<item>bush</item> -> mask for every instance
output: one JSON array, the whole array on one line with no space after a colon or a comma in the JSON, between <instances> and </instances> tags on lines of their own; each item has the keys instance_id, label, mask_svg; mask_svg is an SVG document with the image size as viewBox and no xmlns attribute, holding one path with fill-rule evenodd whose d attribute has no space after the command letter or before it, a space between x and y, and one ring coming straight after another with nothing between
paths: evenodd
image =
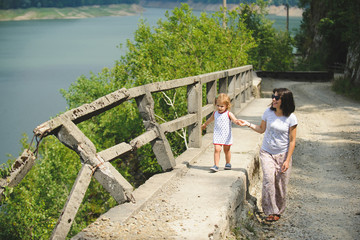
<instances>
[{"instance_id":1,"label":"bush","mask_svg":"<svg viewBox=\"0 0 360 240\"><path fill-rule=\"evenodd\" d=\"M341 77L335 79L332 84L332 90L339 94L343 95L357 101L360 101L360 87L356 86L353 85L350 80L350 79L345 78Z\"/></svg>"}]
</instances>

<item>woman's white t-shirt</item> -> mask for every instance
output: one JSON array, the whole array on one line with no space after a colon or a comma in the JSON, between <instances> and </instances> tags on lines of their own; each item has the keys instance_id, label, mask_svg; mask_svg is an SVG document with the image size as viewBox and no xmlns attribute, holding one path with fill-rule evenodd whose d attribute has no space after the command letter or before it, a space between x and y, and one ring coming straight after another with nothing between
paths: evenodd
<instances>
[{"instance_id":1,"label":"woman's white t-shirt","mask_svg":"<svg viewBox=\"0 0 360 240\"><path fill-rule=\"evenodd\" d=\"M289 117L283 116L279 116L281 117L276 116L275 112L268 108L263 114L262 118L266 123L266 129L262 145L262 149L271 154L277 154L284 153L288 151L289 143L289 135L290 127L297 125L297 119L295 114L291 113Z\"/></svg>"}]
</instances>

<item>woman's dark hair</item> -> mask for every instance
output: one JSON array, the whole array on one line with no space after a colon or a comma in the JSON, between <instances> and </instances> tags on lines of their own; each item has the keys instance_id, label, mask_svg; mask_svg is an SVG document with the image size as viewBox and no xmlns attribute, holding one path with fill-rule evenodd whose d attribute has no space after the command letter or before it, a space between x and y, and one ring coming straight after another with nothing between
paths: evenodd
<instances>
[{"instance_id":1,"label":"woman's dark hair","mask_svg":"<svg viewBox=\"0 0 360 240\"><path fill-rule=\"evenodd\" d=\"M285 88L276 88L272 90L275 95L276 91L280 97L281 101L281 105L280 108L282 109L283 113L286 117L291 116L289 115L295 111L295 104L292 92L289 89ZM274 111L277 110L271 105L270 109Z\"/></svg>"}]
</instances>

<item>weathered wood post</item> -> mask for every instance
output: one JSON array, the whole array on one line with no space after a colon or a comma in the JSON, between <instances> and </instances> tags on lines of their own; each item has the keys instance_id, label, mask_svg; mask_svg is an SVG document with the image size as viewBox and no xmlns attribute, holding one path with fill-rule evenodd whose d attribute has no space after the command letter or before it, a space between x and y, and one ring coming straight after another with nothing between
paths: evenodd
<instances>
[{"instance_id":1,"label":"weathered wood post","mask_svg":"<svg viewBox=\"0 0 360 240\"><path fill-rule=\"evenodd\" d=\"M240 76L240 80L241 90L240 88L241 94L241 103L245 103L246 101L246 76L245 72L241 72L239 78Z\"/></svg>"},{"instance_id":2,"label":"weathered wood post","mask_svg":"<svg viewBox=\"0 0 360 240\"><path fill-rule=\"evenodd\" d=\"M57 133L57 137L63 144L76 152L80 156L83 166L79 173L74 185L62 212L54 229L51 239L65 239L69 231L90 182L93 172L94 176L99 182L114 198L119 204L133 199L132 194L133 188L111 164L103 160L97 155L95 146L73 122L65 117L62 117L63 125Z\"/></svg>"},{"instance_id":3,"label":"weathered wood post","mask_svg":"<svg viewBox=\"0 0 360 240\"><path fill-rule=\"evenodd\" d=\"M236 93L235 96L234 113L237 113L241 108L241 78L239 73L234 76L235 78L235 89Z\"/></svg>"},{"instance_id":4,"label":"weathered wood post","mask_svg":"<svg viewBox=\"0 0 360 240\"><path fill-rule=\"evenodd\" d=\"M225 77L219 79L219 93L228 93L228 74L226 71L225 76Z\"/></svg>"},{"instance_id":5,"label":"weathered wood post","mask_svg":"<svg viewBox=\"0 0 360 240\"><path fill-rule=\"evenodd\" d=\"M251 70L247 70L245 74L246 74L246 84L245 82L246 89L245 94L246 92L245 96L246 100L249 100L251 97L252 83L252 79L253 73L252 75L252 70L250 69Z\"/></svg>"},{"instance_id":6,"label":"weathered wood post","mask_svg":"<svg viewBox=\"0 0 360 240\"><path fill-rule=\"evenodd\" d=\"M177 165L174 157L169 143L165 135L164 131L161 127L156 121L155 119L154 106L154 102L151 93L147 90L145 95L142 95L136 98L136 103L137 103L140 114L143 119L144 127L145 125L146 130L153 130L157 132L158 137L151 141L152 148L159 164L164 171L170 170Z\"/></svg>"},{"instance_id":7,"label":"weathered wood post","mask_svg":"<svg viewBox=\"0 0 360 240\"><path fill-rule=\"evenodd\" d=\"M5 178L0 178L0 202L3 196L3 192L5 191L5 187L14 187L19 184L26 175L31 169L35 162L35 157L34 153L28 150L24 150L22 154L16 160L13 164L11 168L11 172L10 175Z\"/></svg>"},{"instance_id":8,"label":"weathered wood post","mask_svg":"<svg viewBox=\"0 0 360 240\"><path fill-rule=\"evenodd\" d=\"M81 169L79 173L68 198L61 215L54 229L50 238L56 240L61 239L65 239L70 229L75 217L77 212L84 197L91 180L92 174L91 166L87 164L83 164Z\"/></svg>"},{"instance_id":9,"label":"weathered wood post","mask_svg":"<svg viewBox=\"0 0 360 240\"><path fill-rule=\"evenodd\" d=\"M194 84L190 85L187 86L187 103L188 113L191 114L196 114L197 118L196 116L197 121L195 123L188 126L189 136L189 147L192 148L200 148L202 144L201 130L202 116L202 85L200 81L198 81Z\"/></svg>"},{"instance_id":10,"label":"weathered wood post","mask_svg":"<svg viewBox=\"0 0 360 240\"><path fill-rule=\"evenodd\" d=\"M236 106L235 102L236 102L235 96L236 92L236 76L234 75L230 75L228 78L228 93L227 93L231 100L231 106L232 104L231 112L236 113Z\"/></svg>"},{"instance_id":11,"label":"weathered wood post","mask_svg":"<svg viewBox=\"0 0 360 240\"><path fill-rule=\"evenodd\" d=\"M217 81L216 80L206 83L206 96L207 104L211 104L213 105L215 104L215 100L217 91ZM209 124L206 131L210 133L214 132L213 131L214 126L214 122L213 122ZM212 113L208 115L205 117L208 119L214 113Z\"/></svg>"},{"instance_id":12,"label":"weathered wood post","mask_svg":"<svg viewBox=\"0 0 360 240\"><path fill-rule=\"evenodd\" d=\"M57 135L58 139L65 145L77 152L83 162L92 166L94 174L95 179L111 194L118 203L123 203L131 200L133 197L131 193L133 189L132 185L108 162L106 162L96 153L96 149L94 145L76 125L71 121L64 118L64 124L61 128Z\"/></svg>"}]
</instances>

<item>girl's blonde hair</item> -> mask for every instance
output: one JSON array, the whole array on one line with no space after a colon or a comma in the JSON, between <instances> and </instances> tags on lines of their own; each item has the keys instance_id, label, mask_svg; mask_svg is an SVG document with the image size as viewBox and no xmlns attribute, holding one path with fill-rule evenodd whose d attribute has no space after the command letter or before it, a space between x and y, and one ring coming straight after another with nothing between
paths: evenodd
<instances>
[{"instance_id":1,"label":"girl's blonde hair","mask_svg":"<svg viewBox=\"0 0 360 240\"><path fill-rule=\"evenodd\" d=\"M230 111L231 105L230 97L226 94L224 93L220 93L215 99L215 101L214 105L218 104L217 103L218 100L220 103L224 103L226 106L228 111L229 109Z\"/></svg>"}]
</instances>

